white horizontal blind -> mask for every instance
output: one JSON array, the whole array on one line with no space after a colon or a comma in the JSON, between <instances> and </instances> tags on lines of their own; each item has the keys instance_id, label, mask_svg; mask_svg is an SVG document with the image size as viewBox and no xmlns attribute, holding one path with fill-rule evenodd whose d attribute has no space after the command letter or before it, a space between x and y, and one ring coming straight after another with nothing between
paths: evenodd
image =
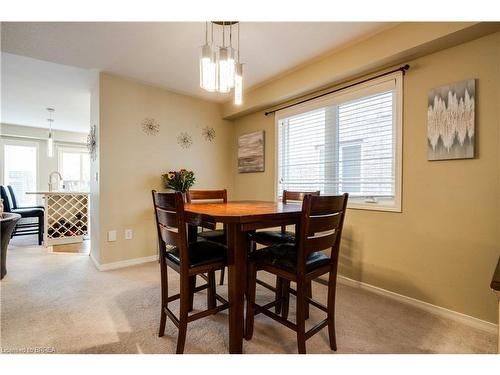
<instances>
[{"instance_id":1,"label":"white horizontal blind","mask_svg":"<svg viewBox=\"0 0 500 375\"><path fill-rule=\"evenodd\" d=\"M396 86L385 83L379 86L370 86L368 90L359 89L354 95L333 97L316 105L317 108L295 112L278 118L278 191L288 190L295 191L309 191L320 190L322 194L338 194L346 192L350 194L350 200L375 203L393 201L396 194Z\"/></svg>"}]
</instances>

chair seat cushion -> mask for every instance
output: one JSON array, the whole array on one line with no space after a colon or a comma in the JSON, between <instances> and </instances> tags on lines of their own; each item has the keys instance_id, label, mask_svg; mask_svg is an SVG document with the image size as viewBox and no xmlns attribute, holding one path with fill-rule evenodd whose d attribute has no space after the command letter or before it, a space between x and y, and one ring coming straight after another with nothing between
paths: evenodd
<instances>
[{"instance_id":1,"label":"chair seat cushion","mask_svg":"<svg viewBox=\"0 0 500 375\"><path fill-rule=\"evenodd\" d=\"M276 244L280 244L291 243L295 242L295 234L292 232L283 232L281 230L277 231L263 231L252 233L250 235L251 240L261 244L270 246Z\"/></svg>"},{"instance_id":2,"label":"chair seat cushion","mask_svg":"<svg viewBox=\"0 0 500 375\"><path fill-rule=\"evenodd\" d=\"M11 212L19 214L22 218L37 217L43 217L44 215L44 209L42 208L38 208L31 207L27 208L22 208L12 209Z\"/></svg>"},{"instance_id":3,"label":"chair seat cushion","mask_svg":"<svg viewBox=\"0 0 500 375\"><path fill-rule=\"evenodd\" d=\"M259 264L270 265L292 273L297 273L297 260L298 250L296 244L280 244L268 247L258 251L253 252L250 256L251 260L256 262ZM306 272L310 272L329 263L331 259L322 252L315 252L308 255L306 262Z\"/></svg>"},{"instance_id":4,"label":"chair seat cushion","mask_svg":"<svg viewBox=\"0 0 500 375\"><path fill-rule=\"evenodd\" d=\"M204 240L216 242L220 244L226 244L226 233L222 230L210 230L206 231L203 231L198 234L199 238Z\"/></svg>"},{"instance_id":5,"label":"chair seat cushion","mask_svg":"<svg viewBox=\"0 0 500 375\"><path fill-rule=\"evenodd\" d=\"M199 241L190 243L188 248L190 265L192 267L220 262L226 262L227 256L227 251L225 246L211 241ZM171 261L177 264L180 264L180 257L179 250L176 246L175 247L167 248L166 257Z\"/></svg>"}]
</instances>

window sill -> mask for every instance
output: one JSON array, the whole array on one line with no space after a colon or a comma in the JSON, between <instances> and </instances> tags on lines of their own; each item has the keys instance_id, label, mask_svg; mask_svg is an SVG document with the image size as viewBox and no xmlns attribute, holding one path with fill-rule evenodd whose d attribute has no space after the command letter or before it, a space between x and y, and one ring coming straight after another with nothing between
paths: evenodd
<instances>
[{"instance_id":1,"label":"window sill","mask_svg":"<svg viewBox=\"0 0 500 375\"><path fill-rule=\"evenodd\" d=\"M369 203L362 202L360 201L356 202L348 202L347 209L365 210L372 211L393 212L398 213L402 213L401 205L393 204Z\"/></svg>"}]
</instances>

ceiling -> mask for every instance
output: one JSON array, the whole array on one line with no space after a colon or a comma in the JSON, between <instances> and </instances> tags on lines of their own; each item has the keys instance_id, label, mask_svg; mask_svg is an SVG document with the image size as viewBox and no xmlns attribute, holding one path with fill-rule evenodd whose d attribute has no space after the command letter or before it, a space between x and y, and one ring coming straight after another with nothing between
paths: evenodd
<instances>
[{"instance_id":1,"label":"ceiling","mask_svg":"<svg viewBox=\"0 0 500 375\"><path fill-rule=\"evenodd\" d=\"M1 45L2 55L2 93L15 89L21 95L7 100L2 106L2 121L34 125L35 111L40 124L40 110L50 104L44 89L52 85L62 97L68 97L66 89L73 93L89 88L85 78L84 70L106 71L181 93L214 101L222 102L230 99L230 94L207 93L199 87L199 75L198 58L205 36L205 22L12 22L2 22ZM366 37L387 27L388 23L352 22L242 22L241 27L241 60L244 64L244 82L245 88L257 85L273 77L322 54ZM61 101L56 108L57 116L70 107ZM33 58L16 61L17 57L10 54ZM74 121L76 127L81 128L82 118ZM74 105L79 96L75 94L70 101ZM27 118L32 118L31 122L25 122ZM55 122L64 127L63 122ZM42 61L56 63L51 65ZM11 116L20 119L14 121ZM30 86L34 92L29 93Z\"/></svg>"},{"instance_id":2,"label":"ceiling","mask_svg":"<svg viewBox=\"0 0 500 375\"><path fill-rule=\"evenodd\" d=\"M45 128L48 127L48 116L47 107L55 108L53 127L55 129L79 132L88 132L90 125L90 91L92 83L95 82L97 73L90 70L52 63L2 52L1 59L1 122L11 124Z\"/></svg>"}]
</instances>

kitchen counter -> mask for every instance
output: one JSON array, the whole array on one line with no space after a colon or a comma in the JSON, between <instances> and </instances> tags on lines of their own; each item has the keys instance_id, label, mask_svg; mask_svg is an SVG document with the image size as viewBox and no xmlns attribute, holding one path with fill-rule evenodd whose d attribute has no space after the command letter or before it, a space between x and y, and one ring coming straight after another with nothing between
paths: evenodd
<instances>
[{"instance_id":1,"label":"kitchen counter","mask_svg":"<svg viewBox=\"0 0 500 375\"><path fill-rule=\"evenodd\" d=\"M31 195L35 194L42 195L50 195L48 194L57 195L69 195L73 194L82 195L88 195L91 193L87 192L81 192L67 191L61 190L63 191L42 191L30 192L26 192L26 194L31 194Z\"/></svg>"},{"instance_id":2,"label":"kitchen counter","mask_svg":"<svg viewBox=\"0 0 500 375\"><path fill-rule=\"evenodd\" d=\"M89 192L59 191L37 191L35 192L27 192L27 194L35 194L42 195L44 200L44 213L45 217L44 238L44 246L47 247L53 245L75 243L82 242L84 237L88 235L88 231L89 225L88 221L89 217Z\"/></svg>"}]
</instances>

